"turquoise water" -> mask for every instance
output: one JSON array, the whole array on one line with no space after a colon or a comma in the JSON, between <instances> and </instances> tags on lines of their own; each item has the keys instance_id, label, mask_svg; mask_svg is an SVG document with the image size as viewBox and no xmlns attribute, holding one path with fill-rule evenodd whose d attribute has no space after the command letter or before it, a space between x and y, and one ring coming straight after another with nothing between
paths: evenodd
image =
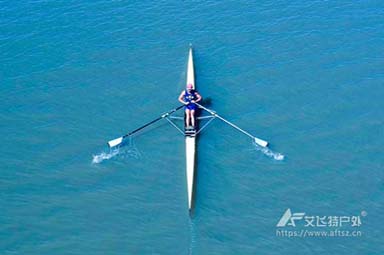
<instances>
[{"instance_id":1,"label":"turquoise water","mask_svg":"<svg viewBox=\"0 0 384 255\"><path fill-rule=\"evenodd\" d=\"M383 121L384 77L383 73L384 3L380 1L278 1L156 1L0 1L0 36L1 79L0 92L1 171L0 184L0 254L300 254L383 254L383 159L381 148L384 142ZM249 139L217 120L201 134L198 143L198 170L195 208L192 220L188 216L184 161L184 138L164 121L137 136L117 153L108 151L106 142L135 128L177 105L177 97L184 86L189 42L194 45L197 86L203 97L212 99L210 107L255 135L269 141L271 150L286 155L283 161L266 155L251 143ZM310 215L359 215L363 210L367 213L359 228L363 233L362 237L316 238L285 238L276 236L276 225L287 208ZM92 163L96 156L100 163Z\"/></svg>"}]
</instances>

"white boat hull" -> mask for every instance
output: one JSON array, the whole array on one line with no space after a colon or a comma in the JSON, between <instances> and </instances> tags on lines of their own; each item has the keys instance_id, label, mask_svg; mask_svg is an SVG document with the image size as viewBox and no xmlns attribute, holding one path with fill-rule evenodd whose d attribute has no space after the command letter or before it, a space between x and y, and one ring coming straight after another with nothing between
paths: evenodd
<instances>
[{"instance_id":1,"label":"white boat hull","mask_svg":"<svg viewBox=\"0 0 384 255\"><path fill-rule=\"evenodd\" d=\"M194 137L187 137L185 138L186 150L186 173L187 177L188 193L188 204L190 211L192 207L193 194L194 182L195 162L196 144L196 138Z\"/></svg>"},{"instance_id":2,"label":"white boat hull","mask_svg":"<svg viewBox=\"0 0 384 255\"><path fill-rule=\"evenodd\" d=\"M194 184L195 168L196 143L196 137L194 136L186 136L185 138L186 150L186 173L187 181L188 201L188 205L190 211L192 209L193 199ZM185 84L192 84L194 89L195 89L194 66L193 61L192 48L190 48L189 53L188 63L187 76L187 83Z\"/></svg>"}]
</instances>

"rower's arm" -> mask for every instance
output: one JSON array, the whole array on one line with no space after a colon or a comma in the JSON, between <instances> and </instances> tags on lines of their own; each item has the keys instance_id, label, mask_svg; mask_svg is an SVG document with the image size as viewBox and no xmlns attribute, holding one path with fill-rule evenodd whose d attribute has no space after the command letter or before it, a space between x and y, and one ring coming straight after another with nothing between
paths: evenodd
<instances>
[{"instance_id":1,"label":"rower's arm","mask_svg":"<svg viewBox=\"0 0 384 255\"><path fill-rule=\"evenodd\" d=\"M186 104L187 103L183 100L185 92L186 91L182 91L178 99L180 103L181 101L182 104Z\"/></svg>"},{"instance_id":2,"label":"rower's arm","mask_svg":"<svg viewBox=\"0 0 384 255\"><path fill-rule=\"evenodd\" d=\"M194 101L197 102L198 102L202 100L202 98L200 94L196 92L196 97L198 98Z\"/></svg>"}]
</instances>

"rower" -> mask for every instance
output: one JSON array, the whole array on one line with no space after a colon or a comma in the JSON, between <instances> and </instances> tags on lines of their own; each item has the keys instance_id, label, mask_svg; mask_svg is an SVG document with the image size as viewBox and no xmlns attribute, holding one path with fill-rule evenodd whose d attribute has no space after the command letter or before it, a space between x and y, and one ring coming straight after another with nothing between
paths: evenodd
<instances>
[{"instance_id":1,"label":"rower","mask_svg":"<svg viewBox=\"0 0 384 255\"><path fill-rule=\"evenodd\" d=\"M181 103L185 104L186 124L186 129L191 129L190 124L192 124L192 128L195 129L195 112L198 107L195 103L199 102L202 98L200 94L195 90L193 88L193 84L189 83L186 87L186 90L183 90L180 95L178 99Z\"/></svg>"}]
</instances>

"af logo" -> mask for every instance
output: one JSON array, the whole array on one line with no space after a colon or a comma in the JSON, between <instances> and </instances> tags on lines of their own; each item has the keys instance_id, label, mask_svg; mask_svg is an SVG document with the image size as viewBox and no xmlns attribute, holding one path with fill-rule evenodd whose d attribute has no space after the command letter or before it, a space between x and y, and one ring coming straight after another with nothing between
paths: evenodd
<instances>
[{"instance_id":1,"label":"af logo","mask_svg":"<svg viewBox=\"0 0 384 255\"><path fill-rule=\"evenodd\" d=\"M293 213L292 215L290 208L288 208L283 215L277 224L277 227L281 227L290 226L296 227L295 222L295 220L300 220L304 218L305 213Z\"/></svg>"}]
</instances>

